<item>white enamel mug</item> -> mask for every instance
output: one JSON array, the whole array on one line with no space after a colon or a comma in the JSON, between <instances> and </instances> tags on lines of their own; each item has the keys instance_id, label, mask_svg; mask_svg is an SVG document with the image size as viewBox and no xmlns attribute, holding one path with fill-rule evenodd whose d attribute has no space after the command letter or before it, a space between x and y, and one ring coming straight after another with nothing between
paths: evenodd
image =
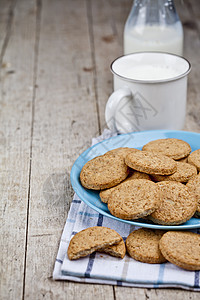
<instances>
[{"instance_id":1,"label":"white enamel mug","mask_svg":"<svg viewBox=\"0 0 200 300\"><path fill-rule=\"evenodd\" d=\"M114 60L111 65L111 70L113 74L114 91L109 98L106 106L105 115L106 123L111 130L116 132L123 133L146 130L163 129L181 130L184 126L186 112L187 92L187 76L192 68L189 61L182 57L172 54L160 52L141 52L122 56Z\"/></svg>"}]
</instances>

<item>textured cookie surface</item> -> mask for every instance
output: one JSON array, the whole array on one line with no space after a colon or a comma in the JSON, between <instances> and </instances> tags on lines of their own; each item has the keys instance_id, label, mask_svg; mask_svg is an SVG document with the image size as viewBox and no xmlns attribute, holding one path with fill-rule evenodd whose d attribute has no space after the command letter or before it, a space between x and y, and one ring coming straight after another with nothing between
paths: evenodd
<instances>
[{"instance_id":1,"label":"textured cookie surface","mask_svg":"<svg viewBox=\"0 0 200 300\"><path fill-rule=\"evenodd\" d=\"M118 148L111 150L105 153L108 154L112 154L110 155L114 154L115 156L115 154L120 155L124 158L130 153L132 153L140 151L141 150L139 150L135 148L123 147L119 147L121 148Z\"/></svg>"},{"instance_id":2,"label":"textured cookie surface","mask_svg":"<svg viewBox=\"0 0 200 300\"><path fill-rule=\"evenodd\" d=\"M163 255L167 260L176 265L184 269L189 270L200 270L200 235L199 235L195 233L183 231L168 231L168 232L164 234L160 240L159 245L159 247Z\"/></svg>"},{"instance_id":3,"label":"textured cookie surface","mask_svg":"<svg viewBox=\"0 0 200 300\"><path fill-rule=\"evenodd\" d=\"M130 233L126 240L126 245L127 251L131 257L135 259L136 260L146 263L162 263L166 261L166 260L163 256L159 248L159 241L164 233L163 231L157 230L144 229L140 229L134 231Z\"/></svg>"},{"instance_id":4,"label":"textured cookie surface","mask_svg":"<svg viewBox=\"0 0 200 300\"><path fill-rule=\"evenodd\" d=\"M187 163L180 162L176 162L177 166L177 170L174 174L170 175L152 175L153 180L158 181L175 181L184 183L186 182L197 174L197 168L194 166Z\"/></svg>"},{"instance_id":5,"label":"textured cookie surface","mask_svg":"<svg viewBox=\"0 0 200 300\"><path fill-rule=\"evenodd\" d=\"M156 184L160 189L161 204L160 204L159 208L148 217L151 220L155 223L165 225L176 225L181 224L185 222L191 218L194 214L196 210L197 206L197 201L196 197L189 192L187 187L183 184L178 182L172 181L163 181Z\"/></svg>"},{"instance_id":6,"label":"textured cookie surface","mask_svg":"<svg viewBox=\"0 0 200 300\"><path fill-rule=\"evenodd\" d=\"M143 146L143 148L142 150L146 151L150 151L157 152L161 154L165 155L172 158L176 160L178 160L187 156L191 152L191 148L189 144L186 142L182 140L174 138L168 138L166 139L160 139L152 141Z\"/></svg>"},{"instance_id":7,"label":"textured cookie surface","mask_svg":"<svg viewBox=\"0 0 200 300\"><path fill-rule=\"evenodd\" d=\"M124 257L126 253L126 249L125 244L122 238L121 237L121 241L118 244L111 246L103 248L97 251L108 253L106 254L108 254L112 256L114 256L120 258L124 258Z\"/></svg>"},{"instance_id":8,"label":"textured cookie surface","mask_svg":"<svg viewBox=\"0 0 200 300\"><path fill-rule=\"evenodd\" d=\"M196 175L195 177L188 181L188 183L186 185L189 191L195 194L195 195L197 199L197 208L195 216L200 217L200 174Z\"/></svg>"},{"instance_id":9,"label":"textured cookie surface","mask_svg":"<svg viewBox=\"0 0 200 300\"><path fill-rule=\"evenodd\" d=\"M131 180L123 183L118 187L115 188L108 200L108 208L111 214L119 218L124 219L130 220L135 219L146 216L150 214L157 209L160 204L160 196L159 189L155 183L149 180L143 179L134 179L136 180Z\"/></svg>"},{"instance_id":10,"label":"textured cookie surface","mask_svg":"<svg viewBox=\"0 0 200 300\"><path fill-rule=\"evenodd\" d=\"M115 230L105 227L96 226L94 227L90 227L77 233L70 241L67 253L70 260L77 259L81 257L87 256L93 252L103 248L103 247L107 247L120 242L122 238Z\"/></svg>"},{"instance_id":11,"label":"textured cookie surface","mask_svg":"<svg viewBox=\"0 0 200 300\"><path fill-rule=\"evenodd\" d=\"M132 174L128 177L127 176L127 180L140 179L144 179L151 180L150 176L148 174L134 170Z\"/></svg>"},{"instance_id":12,"label":"textured cookie surface","mask_svg":"<svg viewBox=\"0 0 200 300\"><path fill-rule=\"evenodd\" d=\"M124 182L131 180L138 179L146 179L151 180L149 175L147 174L136 171L132 171L134 172L128 176L123 182L116 186L105 190L101 191L99 195L102 202L107 203L110 196L113 190L117 187Z\"/></svg>"},{"instance_id":13,"label":"textured cookie surface","mask_svg":"<svg viewBox=\"0 0 200 300\"><path fill-rule=\"evenodd\" d=\"M87 162L83 167L81 171L80 176L81 184L85 187L89 189L99 190L108 188L112 187L116 185L125 179L129 173L127 165L126 165L122 156L115 154L112 155L108 154L104 154L93 159Z\"/></svg>"},{"instance_id":14,"label":"textured cookie surface","mask_svg":"<svg viewBox=\"0 0 200 300\"><path fill-rule=\"evenodd\" d=\"M189 163L197 167L198 171L200 171L200 149L196 150L189 155L188 159L188 163Z\"/></svg>"},{"instance_id":15,"label":"textured cookie surface","mask_svg":"<svg viewBox=\"0 0 200 300\"><path fill-rule=\"evenodd\" d=\"M125 159L126 164L131 168L135 169L135 170L149 174L168 175L173 174L177 169L176 162L172 159L166 156L145 151L139 151L139 152L128 154Z\"/></svg>"}]
</instances>

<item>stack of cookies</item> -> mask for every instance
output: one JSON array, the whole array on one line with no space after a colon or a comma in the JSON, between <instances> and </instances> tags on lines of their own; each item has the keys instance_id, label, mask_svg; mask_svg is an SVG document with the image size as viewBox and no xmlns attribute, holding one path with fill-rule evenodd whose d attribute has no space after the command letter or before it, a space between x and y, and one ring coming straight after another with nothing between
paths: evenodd
<instances>
[{"instance_id":1,"label":"stack of cookies","mask_svg":"<svg viewBox=\"0 0 200 300\"><path fill-rule=\"evenodd\" d=\"M200 187L200 175L196 175L200 169L200 149L191 153L191 146L185 141L173 138L152 141L143 146L142 150L131 148L118 148L110 151L87 162L82 169L80 176L81 183L84 187L89 189L100 190L100 199L107 204L111 214L121 219L132 220L143 218L147 218L156 224L167 225L178 225L187 221L193 216L200 217L200 199L199 195Z\"/></svg>"},{"instance_id":2,"label":"stack of cookies","mask_svg":"<svg viewBox=\"0 0 200 300\"><path fill-rule=\"evenodd\" d=\"M111 214L121 219L130 220L145 218L156 224L167 225L178 225L187 221L193 216L200 217L200 173L200 149L191 153L191 146L185 141L173 138L152 141L143 146L142 150L124 147L112 150L87 162L83 167L80 174L80 180L82 185L86 188L100 191L99 195L102 202L106 203ZM75 235L70 242L68 250L68 255L69 259L76 259L87 255L95 251L101 251L120 258L124 257L126 252L133 258L142 262L149 263L162 263L168 261L175 264L180 267L189 270L200 270L200 235L194 233L181 231L165 231L145 229L140 229L132 232L127 238L125 243L118 233L111 229L103 227L93 227L84 230Z\"/></svg>"}]
</instances>

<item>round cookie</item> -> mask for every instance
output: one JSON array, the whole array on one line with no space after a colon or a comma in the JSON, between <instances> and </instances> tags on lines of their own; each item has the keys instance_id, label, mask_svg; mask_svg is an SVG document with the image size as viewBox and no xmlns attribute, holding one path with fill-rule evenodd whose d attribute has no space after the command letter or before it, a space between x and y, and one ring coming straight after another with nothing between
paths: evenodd
<instances>
[{"instance_id":1,"label":"round cookie","mask_svg":"<svg viewBox=\"0 0 200 300\"><path fill-rule=\"evenodd\" d=\"M197 175L190 180L188 182L186 185L188 189L191 193L194 193L197 199L197 209L195 215L196 217L200 217L200 174L198 175Z\"/></svg>"},{"instance_id":2,"label":"round cookie","mask_svg":"<svg viewBox=\"0 0 200 300\"><path fill-rule=\"evenodd\" d=\"M110 155L114 154L114 155L116 154L122 156L125 160L125 158L129 153L133 153L139 151L141 151L135 148L123 147L119 147L121 148L118 148L111 150L105 153L108 154L112 154Z\"/></svg>"},{"instance_id":3,"label":"round cookie","mask_svg":"<svg viewBox=\"0 0 200 300\"><path fill-rule=\"evenodd\" d=\"M130 233L126 240L126 245L127 251L131 257L135 259L136 260L146 263L151 263L153 264L166 262L166 260L162 254L159 248L159 242L164 233L164 231L158 230L144 229L140 229L134 231Z\"/></svg>"},{"instance_id":4,"label":"round cookie","mask_svg":"<svg viewBox=\"0 0 200 300\"><path fill-rule=\"evenodd\" d=\"M156 181L175 181L184 183L196 175L197 175L197 171L196 167L187 163L180 162L176 162L177 166L177 170L174 174L170 175L165 175L167 176L161 175L152 175L153 180Z\"/></svg>"},{"instance_id":5,"label":"round cookie","mask_svg":"<svg viewBox=\"0 0 200 300\"><path fill-rule=\"evenodd\" d=\"M197 167L198 171L200 171L200 149L196 150L189 155L188 159L188 163L189 163Z\"/></svg>"},{"instance_id":6,"label":"round cookie","mask_svg":"<svg viewBox=\"0 0 200 300\"><path fill-rule=\"evenodd\" d=\"M128 154L125 159L125 163L131 168L135 170L149 174L158 175L169 175L174 173L177 169L176 162L172 159L166 156L145 151L139 151L139 152Z\"/></svg>"},{"instance_id":7,"label":"round cookie","mask_svg":"<svg viewBox=\"0 0 200 300\"><path fill-rule=\"evenodd\" d=\"M178 225L183 223L190 219L194 214L196 210L197 206L197 202L196 197L189 192L187 187L183 184L178 182L172 181L163 181L156 184L160 189L161 204L158 209L151 214L148 218L157 224L168 225Z\"/></svg>"},{"instance_id":8,"label":"round cookie","mask_svg":"<svg viewBox=\"0 0 200 300\"><path fill-rule=\"evenodd\" d=\"M163 235L159 242L159 247L163 255L167 260L176 265L184 269L189 270L200 270L200 235L195 233L184 231L169 231Z\"/></svg>"},{"instance_id":9,"label":"round cookie","mask_svg":"<svg viewBox=\"0 0 200 300\"><path fill-rule=\"evenodd\" d=\"M147 174L136 171L132 171L134 172L126 178L123 182L116 186L105 190L102 190L99 194L100 198L102 202L107 203L110 196L113 190L117 187L124 182L131 180L138 179L146 179L151 180L150 176Z\"/></svg>"},{"instance_id":10,"label":"round cookie","mask_svg":"<svg viewBox=\"0 0 200 300\"><path fill-rule=\"evenodd\" d=\"M186 142L182 140L174 138L168 138L166 139L160 139L152 141L143 146L142 150L147 151L153 152L157 152L161 154L165 155L176 160L178 160L188 156L191 151L191 149L190 145Z\"/></svg>"},{"instance_id":11,"label":"round cookie","mask_svg":"<svg viewBox=\"0 0 200 300\"><path fill-rule=\"evenodd\" d=\"M80 176L81 184L86 188L90 189L99 190L109 188L114 186L118 184L122 181L127 177L129 172L127 167L122 156L115 154L111 155L107 154L104 154L93 159L87 162L83 167L81 171Z\"/></svg>"},{"instance_id":12,"label":"round cookie","mask_svg":"<svg viewBox=\"0 0 200 300\"><path fill-rule=\"evenodd\" d=\"M160 204L160 196L159 189L155 183L149 180L143 179L136 179L121 183L118 187L116 187L112 192L108 200L108 208L111 214L119 218L128 220L137 219L146 216L150 214L157 209Z\"/></svg>"},{"instance_id":13,"label":"round cookie","mask_svg":"<svg viewBox=\"0 0 200 300\"><path fill-rule=\"evenodd\" d=\"M121 242L122 238L115 230L105 227L97 226L93 226L95 227L90 227L77 233L73 237L70 241L67 252L68 256L69 259L72 260L89 255L93 252L98 250L118 243Z\"/></svg>"}]
</instances>

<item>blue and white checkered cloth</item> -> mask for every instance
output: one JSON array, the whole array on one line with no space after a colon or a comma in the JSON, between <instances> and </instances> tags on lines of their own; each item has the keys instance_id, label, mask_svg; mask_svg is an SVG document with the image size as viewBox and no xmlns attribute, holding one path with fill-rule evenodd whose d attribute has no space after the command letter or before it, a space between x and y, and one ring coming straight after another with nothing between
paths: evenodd
<instances>
[{"instance_id":1,"label":"blue and white checkered cloth","mask_svg":"<svg viewBox=\"0 0 200 300\"><path fill-rule=\"evenodd\" d=\"M162 288L171 287L180 288L197 291L200 291L200 271L186 271L168 262L163 264L147 264L139 262L131 258L127 255L122 259L110 256L107 254L95 252L88 256L74 261L70 261L67 256L67 250L70 239L78 232L92 226L104 226L109 227L117 231L122 236L125 241L130 232L138 228L137 227L114 220L104 216L96 212L79 199L75 193L62 235L53 273L53 280L67 280L79 282L105 284L134 287L155 288ZM110 132L107 129L98 139L93 139L93 144L111 136Z\"/></svg>"}]
</instances>

